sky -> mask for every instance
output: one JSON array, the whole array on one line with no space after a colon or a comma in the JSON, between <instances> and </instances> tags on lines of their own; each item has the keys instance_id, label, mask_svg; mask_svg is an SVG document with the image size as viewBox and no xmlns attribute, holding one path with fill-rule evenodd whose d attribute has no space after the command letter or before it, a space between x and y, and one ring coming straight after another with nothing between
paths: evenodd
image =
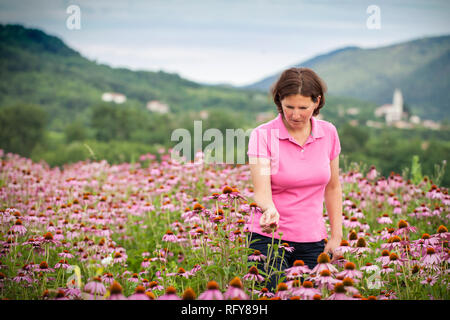
<instances>
[{"instance_id":1,"label":"sky","mask_svg":"<svg viewBox=\"0 0 450 320\"><path fill-rule=\"evenodd\" d=\"M86 58L115 67L123 67L135 70L164 71L177 74L186 79L206 84L229 84L237 86L250 84L318 55L347 46L358 46L364 48L383 46L424 37L450 34L450 1L426 0L397 1L393 0L316 0L312 1L292 0L161 0L134 1L78 0L1 0L0 5L0 23L18 23L27 27L38 28L49 34L60 37L67 45L78 51ZM74 11L66 11L72 5L79 7L79 16ZM79 28L73 27L78 16ZM376 11L367 10L375 6Z\"/></svg>"}]
</instances>

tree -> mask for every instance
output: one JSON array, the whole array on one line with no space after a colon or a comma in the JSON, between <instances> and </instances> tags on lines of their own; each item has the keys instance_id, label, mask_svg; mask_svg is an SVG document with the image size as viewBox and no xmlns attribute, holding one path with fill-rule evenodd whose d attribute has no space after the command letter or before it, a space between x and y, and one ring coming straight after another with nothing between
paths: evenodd
<instances>
[{"instance_id":1,"label":"tree","mask_svg":"<svg viewBox=\"0 0 450 320\"><path fill-rule=\"evenodd\" d=\"M5 107L0 109L0 148L4 149L5 152L10 152L18 154L25 157L29 157L36 144L42 140L47 122L48 116L42 107L29 104L17 104Z\"/></svg>"}]
</instances>

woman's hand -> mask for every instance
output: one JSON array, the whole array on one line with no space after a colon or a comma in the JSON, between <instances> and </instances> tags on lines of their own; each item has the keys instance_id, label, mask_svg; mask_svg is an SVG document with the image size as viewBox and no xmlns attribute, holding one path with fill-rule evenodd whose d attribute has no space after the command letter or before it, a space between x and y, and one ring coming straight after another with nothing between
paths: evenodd
<instances>
[{"instance_id":1,"label":"woman's hand","mask_svg":"<svg viewBox=\"0 0 450 320\"><path fill-rule=\"evenodd\" d=\"M335 249L340 246L341 240L340 238L330 238L327 243L324 249L324 253L331 254L332 254L332 260L333 260L337 257L339 253L339 252Z\"/></svg>"},{"instance_id":2,"label":"woman's hand","mask_svg":"<svg viewBox=\"0 0 450 320\"><path fill-rule=\"evenodd\" d=\"M265 211L264 211L261 217L259 222L262 230L265 233L272 233L272 231L276 231L278 229L279 219L280 217L278 212L275 207L270 207Z\"/></svg>"}]
</instances>

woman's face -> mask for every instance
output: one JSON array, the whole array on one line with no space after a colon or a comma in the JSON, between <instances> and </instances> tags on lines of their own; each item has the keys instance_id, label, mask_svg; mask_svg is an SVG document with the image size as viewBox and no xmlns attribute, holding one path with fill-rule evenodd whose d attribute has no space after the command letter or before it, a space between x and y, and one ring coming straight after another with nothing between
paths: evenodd
<instances>
[{"instance_id":1,"label":"woman's face","mask_svg":"<svg viewBox=\"0 0 450 320\"><path fill-rule=\"evenodd\" d=\"M315 104L310 97L306 97L299 94L294 95L290 95L284 98L281 102L284 117L288 124L294 129L301 129L306 127L312 116L314 111L317 107L320 102L320 95Z\"/></svg>"}]
</instances>

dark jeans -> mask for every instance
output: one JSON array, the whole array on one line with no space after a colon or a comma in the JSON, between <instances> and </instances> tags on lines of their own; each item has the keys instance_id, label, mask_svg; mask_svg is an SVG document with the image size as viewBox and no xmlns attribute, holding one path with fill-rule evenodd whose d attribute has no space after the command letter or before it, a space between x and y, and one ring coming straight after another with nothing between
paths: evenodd
<instances>
[{"instance_id":1,"label":"dark jeans","mask_svg":"<svg viewBox=\"0 0 450 320\"><path fill-rule=\"evenodd\" d=\"M275 260L273 265L276 270L284 270L293 266L294 260L301 260L312 270L317 264L317 258L323 251L325 247L325 241L321 240L316 242L296 242L281 240L281 243L288 243L290 248L291 246L295 249L291 252L281 248L278 249L279 255L277 259ZM267 237L256 233L251 234L251 243L249 247L253 249L258 250L267 257L268 253L268 244L272 244L272 238ZM267 279L266 286L270 291L275 291L277 284L277 277L280 278L284 275L284 272L281 276L276 274ZM265 272L264 267L264 261L256 263L260 273ZM274 255L272 252L270 265L272 265ZM274 245L278 244L279 239L274 239ZM282 261L281 258L283 255L283 249L284 251L284 256ZM248 240L250 240L250 236L248 236Z\"/></svg>"}]
</instances>

